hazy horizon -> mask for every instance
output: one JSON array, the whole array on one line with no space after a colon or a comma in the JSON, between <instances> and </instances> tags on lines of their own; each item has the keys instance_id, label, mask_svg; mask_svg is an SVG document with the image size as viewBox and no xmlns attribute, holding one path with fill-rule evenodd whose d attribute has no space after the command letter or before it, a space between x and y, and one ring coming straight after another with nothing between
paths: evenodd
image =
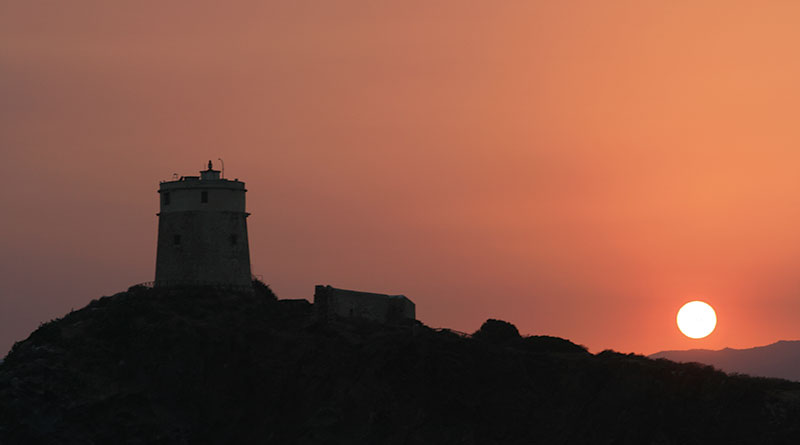
<instances>
[{"instance_id":1,"label":"hazy horizon","mask_svg":"<svg viewBox=\"0 0 800 445\"><path fill-rule=\"evenodd\" d=\"M650 354L661 350L746 348L799 338L800 180L800 129L793 114L800 94L800 64L794 56L800 45L800 3L712 1L695 4L616 2L307 2L303 1L161 2L0 2L0 172L8 184L0 193L0 356L43 322L154 277L159 181L198 172L210 160L224 159L226 176L246 182L252 273L262 276L280 298L311 298L315 284L409 296L416 304L418 319L430 326L473 332L489 317L514 323L522 334L560 336L598 351L605 349ZM715 332L703 340L688 340L675 327L675 313L684 303L699 298L714 306L719 321Z\"/></svg>"}]
</instances>

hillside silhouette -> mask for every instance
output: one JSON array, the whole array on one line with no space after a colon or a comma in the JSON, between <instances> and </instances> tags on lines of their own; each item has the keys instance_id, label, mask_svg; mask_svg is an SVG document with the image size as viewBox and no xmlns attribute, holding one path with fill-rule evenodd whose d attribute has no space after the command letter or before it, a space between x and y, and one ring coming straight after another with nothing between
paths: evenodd
<instances>
[{"instance_id":1,"label":"hillside silhouette","mask_svg":"<svg viewBox=\"0 0 800 445\"><path fill-rule=\"evenodd\" d=\"M264 285L256 295L209 289L162 290L139 287L91 302L88 306L45 324L14 346L0 367L0 444L202 443L331 444L483 444L578 443L617 444L797 443L800 433L800 384L782 380L729 376L709 366L685 364L608 351L594 355L565 339L543 336L521 337L513 324L489 319L472 337L415 323L390 326L355 320L320 320L306 301L277 300Z\"/></svg>"},{"instance_id":2,"label":"hillside silhouette","mask_svg":"<svg viewBox=\"0 0 800 445\"><path fill-rule=\"evenodd\" d=\"M746 374L755 376L781 378L800 382L800 341L780 341L769 345L745 349L737 349L727 348L720 350L694 349L690 350L663 351L649 356L653 358L663 358L678 362L695 362L710 365L726 372Z\"/></svg>"}]
</instances>

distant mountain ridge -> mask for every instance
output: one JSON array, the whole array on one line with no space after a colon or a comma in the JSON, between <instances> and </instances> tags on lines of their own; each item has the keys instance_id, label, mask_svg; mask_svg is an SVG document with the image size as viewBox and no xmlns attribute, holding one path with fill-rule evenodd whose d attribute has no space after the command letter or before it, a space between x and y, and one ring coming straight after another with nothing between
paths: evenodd
<instances>
[{"instance_id":1,"label":"distant mountain ridge","mask_svg":"<svg viewBox=\"0 0 800 445\"><path fill-rule=\"evenodd\" d=\"M662 351L648 356L652 358L664 358L672 361L688 363L695 362L710 365L725 372L745 374L753 376L780 378L789 380L800 381L800 341L796 340L789 341L783 340L769 345L745 349L737 349L727 348L720 350L699 349Z\"/></svg>"}]
</instances>

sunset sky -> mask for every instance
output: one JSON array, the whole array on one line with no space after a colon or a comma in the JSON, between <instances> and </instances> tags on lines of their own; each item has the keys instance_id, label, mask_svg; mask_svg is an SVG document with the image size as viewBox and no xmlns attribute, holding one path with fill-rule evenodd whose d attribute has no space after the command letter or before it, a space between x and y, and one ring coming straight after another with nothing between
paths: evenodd
<instances>
[{"instance_id":1,"label":"sunset sky","mask_svg":"<svg viewBox=\"0 0 800 445\"><path fill-rule=\"evenodd\" d=\"M800 3L789 1L339 1L0 1L0 174L5 182L0 197L0 356L43 322L154 277L159 181L198 172L210 160L224 159L226 176L247 182L252 269L282 298L312 298L314 284L409 295L425 325L473 332L489 317L512 321L523 334L557 335L588 347L649 354L664 349L749 347L800 337ZM690 340L679 333L674 319L683 302L704 299L717 310L718 329L704 340Z\"/></svg>"}]
</instances>

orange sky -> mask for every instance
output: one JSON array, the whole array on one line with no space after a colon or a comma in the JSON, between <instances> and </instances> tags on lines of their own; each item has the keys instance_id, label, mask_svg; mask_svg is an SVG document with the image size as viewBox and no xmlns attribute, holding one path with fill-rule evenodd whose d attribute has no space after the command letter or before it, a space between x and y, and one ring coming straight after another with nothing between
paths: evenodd
<instances>
[{"instance_id":1,"label":"orange sky","mask_svg":"<svg viewBox=\"0 0 800 445\"><path fill-rule=\"evenodd\" d=\"M0 173L8 185L0 193L0 352L45 321L138 282L153 280L158 181L200 170L208 159L224 158L227 175L247 182L252 265L281 297L310 297L316 284L409 295L416 303L418 318L427 324L472 332L489 316L514 322L524 334L554 334L599 350L651 353L664 349L747 347L800 337L800 174L800 125L796 123L800 91L800 4L793 2L699 2L229 1L74 1L0 2ZM675 313L684 302L700 297L716 307L719 329L705 340L686 340L675 327Z\"/></svg>"}]
</instances>

